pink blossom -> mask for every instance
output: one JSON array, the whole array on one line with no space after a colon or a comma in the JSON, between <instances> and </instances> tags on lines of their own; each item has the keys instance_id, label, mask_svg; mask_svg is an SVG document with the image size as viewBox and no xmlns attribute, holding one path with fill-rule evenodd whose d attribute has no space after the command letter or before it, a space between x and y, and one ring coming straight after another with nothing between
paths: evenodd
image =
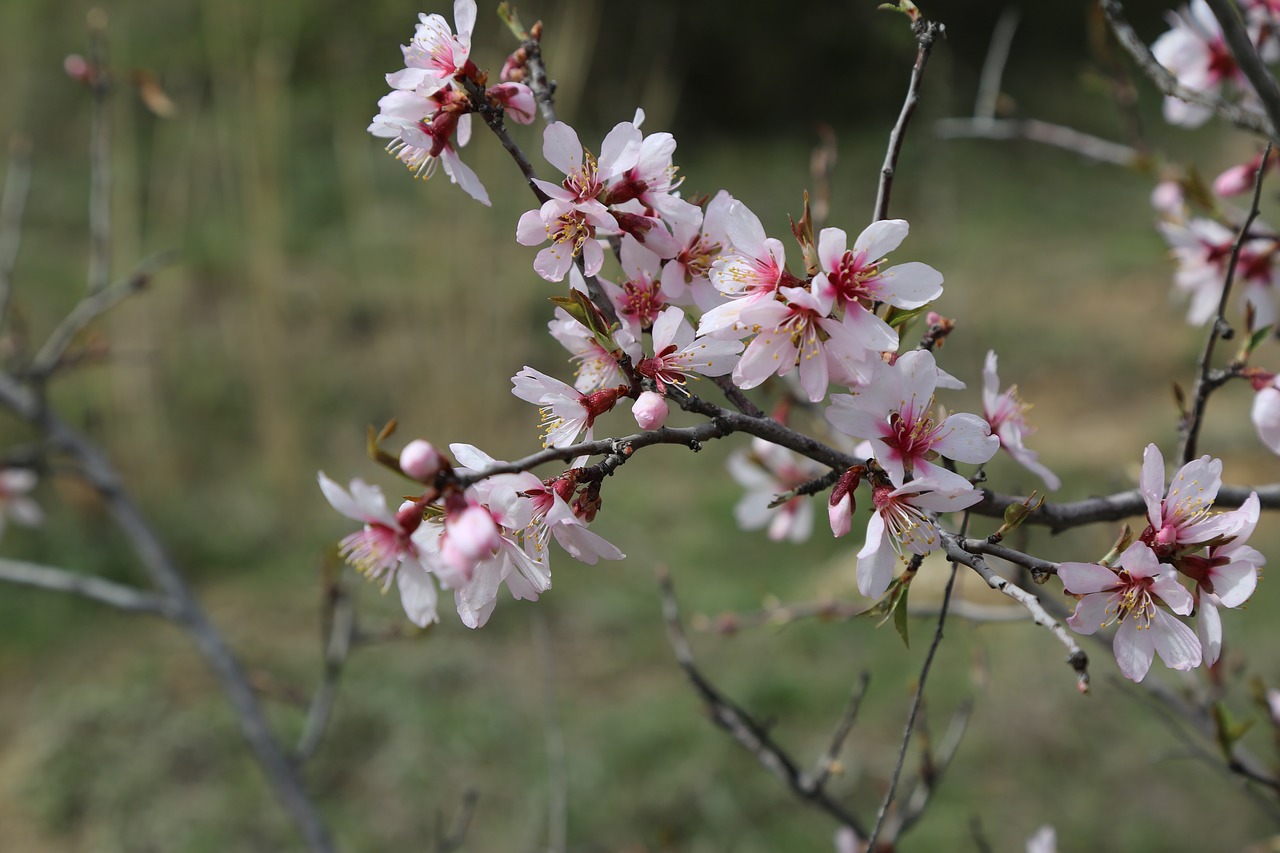
<instances>
[{"instance_id":1,"label":"pink blossom","mask_svg":"<svg viewBox=\"0 0 1280 853\"><path fill-rule=\"evenodd\" d=\"M661 428L665 423L669 413L668 405L662 395L653 391L644 391L637 398L632 408L632 413L639 427L644 430L653 430Z\"/></svg>"},{"instance_id":2,"label":"pink blossom","mask_svg":"<svg viewBox=\"0 0 1280 853\"><path fill-rule=\"evenodd\" d=\"M855 508L854 493L865 470L864 466L856 466L844 472L833 487L828 502L829 525L835 538L840 538L848 534L852 528L852 515Z\"/></svg>"},{"instance_id":3,"label":"pink blossom","mask_svg":"<svg viewBox=\"0 0 1280 853\"><path fill-rule=\"evenodd\" d=\"M767 237L759 219L741 201L733 200L724 213L724 229L731 249L713 262L710 277L713 284L729 301L707 311L700 320L698 335L724 334L740 338L746 333L736 328L741 310L746 306L770 301L785 277L788 283L798 283L785 272L785 249L779 239Z\"/></svg>"},{"instance_id":4,"label":"pink blossom","mask_svg":"<svg viewBox=\"0 0 1280 853\"><path fill-rule=\"evenodd\" d=\"M1082 597L1068 623L1078 633L1089 634L1119 622L1113 643L1113 651L1122 674L1133 681L1142 681L1156 653L1169 668L1188 671L1201 663L1201 645L1194 632L1159 606L1161 602L1176 614L1189 615L1193 606L1192 596L1177 581L1172 567L1162 564L1146 544L1136 541L1119 556L1120 571L1096 564L1063 562L1057 571L1067 591Z\"/></svg>"},{"instance_id":5,"label":"pink blossom","mask_svg":"<svg viewBox=\"0 0 1280 853\"><path fill-rule=\"evenodd\" d=\"M867 227L858 237L852 249L847 249L847 234L839 228L825 228L819 233L818 256L823 269L814 280L814 290L827 296L842 310L868 312L871 305L882 302L906 310L919 308L941 296L943 277L938 271L923 263L911 262L884 269L884 256L898 247L908 234L909 226L905 220L880 220Z\"/></svg>"},{"instance_id":6,"label":"pink blossom","mask_svg":"<svg viewBox=\"0 0 1280 853\"><path fill-rule=\"evenodd\" d=\"M895 489L888 484L878 484L873 489L873 512L868 523L864 545L858 554L857 578L859 591L865 596L878 599L886 592L893 578L895 562L906 552L922 555L941 547L940 533L931 513L957 511L977 503L983 495L965 481L963 488L954 488L951 483L922 477Z\"/></svg>"},{"instance_id":7,"label":"pink blossom","mask_svg":"<svg viewBox=\"0 0 1280 853\"><path fill-rule=\"evenodd\" d=\"M385 590L394 579L400 591L402 605L411 621L422 627L437 621L436 605L437 595L434 582L429 575L436 566L438 530L422 523L422 507L409 502L394 515L388 510L381 490L358 479L351 480L349 493L320 471L318 480L325 497L338 512L364 524L363 528L341 540L338 550L348 562L373 581L381 581Z\"/></svg>"},{"instance_id":8,"label":"pink blossom","mask_svg":"<svg viewBox=\"0 0 1280 853\"><path fill-rule=\"evenodd\" d=\"M482 204L491 205L487 192L475 173L460 160L456 149L469 141L471 116L463 112L458 100L462 97L454 89L442 89L426 95L413 91L394 90L379 101L380 112L373 119L367 130L376 137L391 139L386 149L403 162L416 177L430 178L440 163L453 182Z\"/></svg>"},{"instance_id":9,"label":"pink blossom","mask_svg":"<svg viewBox=\"0 0 1280 853\"><path fill-rule=\"evenodd\" d=\"M766 527L770 540L802 542L812 533L813 510L810 498L798 495L777 506L770 506L774 499L822 475L825 467L782 447L755 437L751 443L751 451L737 451L728 458L728 469L734 480L748 491L735 508L735 516L742 529L752 530Z\"/></svg>"},{"instance_id":10,"label":"pink blossom","mask_svg":"<svg viewBox=\"0 0 1280 853\"><path fill-rule=\"evenodd\" d=\"M584 440L590 440L595 418L613 408L619 397L628 390L625 386L604 389L585 395L566 383L526 366L512 379L514 395L521 399L540 406L545 447L566 447L572 444L580 433L585 432Z\"/></svg>"},{"instance_id":11,"label":"pink blossom","mask_svg":"<svg viewBox=\"0 0 1280 853\"><path fill-rule=\"evenodd\" d=\"M1215 315L1221 298L1223 283L1236 236L1234 232L1217 222L1205 219L1193 219L1186 223L1162 222L1158 227L1173 249L1172 254L1176 263L1175 284L1178 289L1190 294L1191 300L1187 320L1194 324L1204 324ZM1254 308L1255 326L1259 328L1274 323L1277 317L1275 302L1277 241L1260 238L1247 240L1242 245L1236 268L1236 281L1243 284L1242 297Z\"/></svg>"},{"instance_id":12,"label":"pink blossom","mask_svg":"<svg viewBox=\"0 0 1280 853\"><path fill-rule=\"evenodd\" d=\"M1225 84L1230 83L1236 88L1251 94L1252 90L1223 38L1220 25L1205 0L1193 0L1180 13L1167 16L1173 28L1160 36L1152 46L1153 56L1187 88L1207 94L1220 94ZM1190 127L1201 126L1213 114L1211 109L1170 96L1164 100L1164 117L1170 123Z\"/></svg>"},{"instance_id":13,"label":"pink blossom","mask_svg":"<svg viewBox=\"0 0 1280 853\"><path fill-rule=\"evenodd\" d=\"M695 338L693 328L681 309L670 305L655 319L652 330L652 343L655 355L638 361L635 372L654 380L660 392L666 394L668 385L685 385L686 378L693 374L712 377L725 375L732 370L742 349L741 341L723 340L705 337Z\"/></svg>"},{"instance_id":14,"label":"pink blossom","mask_svg":"<svg viewBox=\"0 0 1280 853\"><path fill-rule=\"evenodd\" d=\"M555 339L570 352L572 361L576 364L574 388L585 394L610 385L616 385L625 381L625 377L612 354L600 344L591 332L562 308L556 308L554 319L548 323L548 330ZM577 274L575 268L570 274Z\"/></svg>"},{"instance_id":15,"label":"pink blossom","mask_svg":"<svg viewBox=\"0 0 1280 853\"><path fill-rule=\"evenodd\" d=\"M608 192L604 199L607 204L624 204L633 200L658 213L663 221L671 225L680 222L687 222L700 215L697 208L673 194L683 181L678 175L678 169L672 162L677 143L669 132L660 132L645 136L640 143L635 164L609 182ZM633 125L638 126L644 117L641 111Z\"/></svg>"},{"instance_id":16,"label":"pink blossom","mask_svg":"<svg viewBox=\"0 0 1280 853\"><path fill-rule=\"evenodd\" d=\"M933 413L935 388L938 382L938 370L932 353L923 349L902 354L892 366L877 364L873 381L853 395L835 394L825 416L837 430L851 436L870 439L875 456L895 485L903 485L909 476L934 480L945 490L962 490L971 487L967 479L931 462L935 454L962 462L978 464L988 461L1000 447L1000 439L992 434L986 421L973 414L957 413L937 422Z\"/></svg>"},{"instance_id":17,"label":"pink blossom","mask_svg":"<svg viewBox=\"0 0 1280 853\"><path fill-rule=\"evenodd\" d=\"M1151 444L1145 449L1139 489L1147 505L1148 528L1139 537L1162 559L1174 560L1196 548L1213 544L1222 537L1235 536L1246 518L1236 513L1211 513L1210 509L1221 485L1222 462L1206 455L1183 466L1173 479L1166 494L1163 456L1156 445Z\"/></svg>"},{"instance_id":18,"label":"pink blossom","mask_svg":"<svg viewBox=\"0 0 1280 853\"><path fill-rule=\"evenodd\" d=\"M625 234L621 237L620 260L626 278L619 286L601 279L600 284L614 306L620 320L625 324L630 335L639 340L642 331L651 328L658 315L665 306L665 298L661 290L661 263L658 257L629 235Z\"/></svg>"},{"instance_id":19,"label":"pink blossom","mask_svg":"<svg viewBox=\"0 0 1280 853\"><path fill-rule=\"evenodd\" d=\"M1026 448L1023 443L1024 437L1034 432L1034 428L1029 425L1026 415L1030 407L1018 398L1016 385L1001 393L997 369L997 357L994 351L989 351L986 357L983 374L984 383L983 390L984 415L993 432L1000 440L1001 447L1014 459L1041 478L1049 490L1056 490L1061 484L1059 478L1038 460L1038 454Z\"/></svg>"},{"instance_id":20,"label":"pink blossom","mask_svg":"<svg viewBox=\"0 0 1280 853\"><path fill-rule=\"evenodd\" d=\"M29 494L37 484L37 475L33 470L25 468L7 468L0 471L0 532L2 532L7 519L12 519L23 526L32 527L42 525L45 515Z\"/></svg>"},{"instance_id":21,"label":"pink blossom","mask_svg":"<svg viewBox=\"0 0 1280 853\"><path fill-rule=\"evenodd\" d=\"M1186 209L1185 194L1182 186L1178 181L1165 179L1159 182L1153 190L1150 199L1153 208L1165 219L1177 222L1184 220L1186 215Z\"/></svg>"},{"instance_id":22,"label":"pink blossom","mask_svg":"<svg viewBox=\"0 0 1280 853\"><path fill-rule=\"evenodd\" d=\"M1280 379L1273 375L1260 387L1255 383L1256 393L1252 404L1251 419L1263 444L1269 448L1273 453L1280 454Z\"/></svg>"},{"instance_id":23,"label":"pink blossom","mask_svg":"<svg viewBox=\"0 0 1280 853\"><path fill-rule=\"evenodd\" d=\"M721 190L707 205L705 215L695 207L695 215L672 222L672 231L677 250L673 258L664 265L662 273L662 288L665 295L676 304L686 304L690 300L702 310L707 311L723 302L724 298L712 283L709 276L713 263L730 243L725 228L726 213L735 200L728 192Z\"/></svg>"},{"instance_id":24,"label":"pink blossom","mask_svg":"<svg viewBox=\"0 0 1280 853\"><path fill-rule=\"evenodd\" d=\"M1213 190L1218 196L1227 197L1241 195L1252 191L1256 181L1258 171L1262 165L1262 156L1260 152L1246 163L1233 166L1222 172L1213 182ZM1267 159L1267 171L1273 170L1276 166L1278 158L1272 156Z\"/></svg>"},{"instance_id":25,"label":"pink blossom","mask_svg":"<svg viewBox=\"0 0 1280 853\"><path fill-rule=\"evenodd\" d=\"M454 16L458 31L455 35L444 17L438 14L420 14L414 37L409 45L402 47L406 69L387 76L388 82L393 88L411 90L445 86L457 75L476 72L469 58L472 36L477 15L476 0L454 0Z\"/></svg>"},{"instance_id":26,"label":"pink blossom","mask_svg":"<svg viewBox=\"0 0 1280 853\"><path fill-rule=\"evenodd\" d=\"M505 116L520 124L531 124L535 120L537 111L535 98L531 90L525 84L509 82L488 87L486 93L488 97L502 106L505 112Z\"/></svg>"},{"instance_id":27,"label":"pink blossom","mask_svg":"<svg viewBox=\"0 0 1280 853\"><path fill-rule=\"evenodd\" d=\"M1260 502L1255 491L1238 510L1227 514L1237 516L1239 523L1233 536L1222 543L1212 545L1205 556L1187 555L1177 561L1176 569L1196 581L1197 628L1204 654L1204 664L1211 666L1218 661L1222 644L1222 627L1218 607L1234 608L1243 604L1256 589L1259 569L1266 564L1265 556L1245 543L1256 527L1260 514Z\"/></svg>"}]
</instances>

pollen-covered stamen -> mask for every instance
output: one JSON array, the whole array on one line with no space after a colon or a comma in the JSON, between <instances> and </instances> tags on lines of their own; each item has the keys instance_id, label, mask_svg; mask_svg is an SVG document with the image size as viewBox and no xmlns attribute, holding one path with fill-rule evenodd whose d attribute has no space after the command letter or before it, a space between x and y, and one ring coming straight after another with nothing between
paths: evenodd
<instances>
[{"instance_id":1,"label":"pollen-covered stamen","mask_svg":"<svg viewBox=\"0 0 1280 853\"><path fill-rule=\"evenodd\" d=\"M1139 630L1149 628L1156 611L1156 606L1150 591L1152 578L1134 578L1128 571L1120 570L1117 575L1121 587L1108 598L1102 629L1130 618Z\"/></svg>"},{"instance_id":2,"label":"pollen-covered stamen","mask_svg":"<svg viewBox=\"0 0 1280 853\"><path fill-rule=\"evenodd\" d=\"M572 253L575 257L580 254L585 243L595 236L595 226L589 222L586 214L578 209L574 208L562 214L546 226L547 236L554 244L570 244Z\"/></svg>"},{"instance_id":3,"label":"pollen-covered stamen","mask_svg":"<svg viewBox=\"0 0 1280 853\"><path fill-rule=\"evenodd\" d=\"M1003 424L1010 424L1017 428L1022 435L1029 435L1034 432L1034 428L1030 426L1027 416L1033 405L1023 402L1020 398L1017 391L1017 385L1012 385L996 400L992 411L986 412L987 419L993 432L998 431Z\"/></svg>"},{"instance_id":4,"label":"pollen-covered stamen","mask_svg":"<svg viewBox=\"0 0 1280 853\"><path fill-rule=\"evenodd\" d=\"M899 451L904 460L909 463L914 457L926 455L936 441L937 427L930 413L934 404L934 398L930 397L928 403L920 409L924 413L914 418L903 418L900 412L892 412L889 417L890 434L884 438L885 443Z\"/></svg>"},{"instance_id":5,"label":"pollen-covered stamen","mask_svg":"<svg viewBox=\"0 0 1280 853\"><path fill-rule=\"evenodd\" d=\"M650 329L666 304L660 289L660 283L646 278L624 282L622 286L622 293L618 301L618 313L634 317L642 329Z\"/></svg>"},{"instance_id":6,"label":"pollen-covered stamen","mask_svg":"<svg viewBox=\"0 0 1280 853\"><path fill-rule=\"evenodd\" d=\"M878 485L873 488L873 505L883 518L890 535L892 546L898 555L902 556L905 551L912 553L925 553L939 547L939 537L937 528L930 514L923 509L910 503L908 499L914 495L892 495L894 489L889 485Z\"/></svg>"},{"instance_id":7,"label":"pollen-covered stamen","mask_svg":"<svg viewBox=\"0 0 1280 853\"><path fill-rule=\"evenodd\" d=\"M879 261L869 263L864 250L853 250L845 252L834 270L828 272L828 281L834 289L837 302L842 305L851 302L860 301L871 302L880 301L880 289L878 285L880 281Z\"/></svg>"},{"instance_id":8,"label":"pollen-covered stamen","mask_svg":"<svg viewBox=\"0 0 1280 853\"><path fill-rule=\"evenodd\" d=\"M720 243L700 238L695 244L681 251L675 260L684 266L686 273L686 282L698 277L706 278L714 261L722 252L723 247Z\"/></svg>"},{"instance_id":9,"label":"pollen-covered stamen","mask_svg":"<svg viewBox=\"0 0 1280 853\"><path fill-rule=\"evenodd\" d=\"M604 187L598 175L598 165L595 157L588 151L584 151L583 161L581 166L576 167L567 175L562 184L565 189L574 195L574 200L583 201L594 199L599 196Z\"/></svg>"},{"instance_id":10,"label":"pollen-covered stamen","mask_svg":"<svg viewBox=\"0 0 1280 853\"><path fill-rule=\"evenodd\" d=\"M389 585L404 553L413 549L407 532L377 523L369 523L361 530L351 534L341 540L339 544L339 554L351 565L371 580L384 580L384 586Z\"/></svg>"}]
</instances>

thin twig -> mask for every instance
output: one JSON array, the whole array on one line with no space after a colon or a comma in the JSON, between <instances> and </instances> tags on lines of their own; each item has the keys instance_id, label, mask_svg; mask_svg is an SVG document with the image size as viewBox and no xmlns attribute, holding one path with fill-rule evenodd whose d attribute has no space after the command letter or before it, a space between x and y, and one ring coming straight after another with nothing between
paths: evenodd
<instances>
[{"instance_id":1,"label":"thin twig","mask_svg":"<svg viewBox=\"0 0 1280 853\"><path fill-rule=\"evenodd\" d=\"M959 541L960 546L971 553L995 556L1012 563L1022 566L1040 574L1057 574L1059 564L1032 556L1000 544L991 542L985 539L965 539Z\"/></svg>"},{"instance_id":2,"label":"thin twig","mask_svg":"<svg viewBox=\"0 0 1280 853\"><path fill-rule=\"evenodd\" d=\"M1237 127L1270 138L1274 136L1274 131L1266 116L1256 111L1226 101L1219 97L1188 88L1179 83L1175 77L1157 61L1149 49L1125 19L1122 4L1117 0L1100 0L1100 4L1115 35L1122 46L1163 94L1208 108Z\"/></svg>"},{"instance_id":3,"label":"thin twig","mask_svg":"<svg viewBox=\"0 0 1280 853\"><path fill-rule=\"evenodd\" d=\"M1031 615L1034 622L1049 630L1067 649L1067 662L1076 673L1078 689L1087 693L1089 680L1087 655L1076 642L1072 634L1067 631L1059 621L1050 616L1036 596L1004 578L991 569L980 556L971 553L962 548L956 536L943 532L942 537L944 549L950 559L964 564L975 570L989 586L1021 604Z\"/></svg>"},{"instance_id":4,"label":"thin twig","mask_svg":"<svg viewBox=\"0 0 1280 853\"><path fill-rule=\"evenodd\" d=\"M844 713L836 727L827 750L819 759L812 773L801 782L805 788L811 790L819 790L824 787L832 772L838 765L839 754L856 720L860 706L869 685L870 673L863 672L860 676L852 692Z\"/></svg>"},{"instance_id":5,"label":"thin twig","mask_svg":"<svg viewBox=\"0 0 1280 853\"><path fill-rule=\"evenodd\" d=\"M866 836L861 821L845 807L831 798L823 788L806 788L804 775L793 758L775 743L765 727L718 690L698 669L681 621L679 607L669 572L660 569L658 578L668 639L679 665L705 704L713 722L726 731L764 767L776 776L802 801L834 817L844 826L850 827L861 837Z\"/></svg>"},{"instance_id":6,"label":"thin twig","mask_svg":"<svg viewBox=\"0 0 1280 853\"><path fill-rule=\"evenodd\" d=\"M1213 354L1217 340L1230 328L1225 318L1228 303L1235 276L1242 247L1252 223L1259 216L1261 192L1267 164L1272 152L1272 143L1268 142L1260 160L1255 176L1252 204L1232 246L1215 318L1212 322L1199 362L1199 373L1193 395L1191 409L1183 425L1182 446L1179 455L1184 465L1195 457L1199 433L1202 426L1208 398L1215 387L1210 381Z\"/></svg>"},{"instance_id":7,"label":"thin twig","mask_svg":"<svg viewBox=\"0 0 1280 853\"><path fill-rule=\"evenodd\" d=\"M13 276L21 244L22 222L31 179L31 144L24 137L16 136L10 141L9 150L10 156L3 189L0 195L0 324L6 319L12 293Z\"/></svg>"},{"instance_id":8,"label":"thin twig","mask_svg":"<svg viewBox=\"0 0 1280 853\"><path fill-rule=\"evenodd\" d=\"M943 595L942 604L932 642L925 657L899 747L896 764L887 789L877 814L876 822L866 844L867 850L874 850L896 795L898 785L905 762L907 752L922 703L926 684L936 652L941 642L949 604L958 570L958 564L953 561L949 578Z\"/></svg>"},{"instance_id":9,"label":"thin twig","mask_svg":"<svg viewBox=\"0 0 1280 853\"><path fill-rule=\"evenodd\" d=\"M1033 119L946 118L934 122L934 134L941 138L978 138L994 140L1024 139L1067 150L1093 161L1129 168L1135 167L1142 162L1142 154L1137 149L1064 126Z\"/></svg>"},{"instance_id":10,"label":"thin twig","mask_svg":"<svg viewBox=\"0 0 1280 853\"><path fill-rule=\"evenodd\" d=\"M39 380L45 379L58 368L68 347L77 335L96 319L109 311L131 296L146 288L158 271L171 264L177 256L174 251L164 251L144 259L129 275L109 286L95 289L83 297L51 333L32 361L28 371L30 376Z\"/></svg>"},{"instance_id":11,"label":"thin twig","mask_svg":"<svg viewBox=\"0 0 1280 853\"><path fill-rule=\"evenodd\" d=\"M463 846L479 797L479 792L469 788L463 791L461 799L448 833L437 837L434 853L452 853L458 850Z\"/></svg>"},{"instance_id":12,"label":"thin twig","mask_svg":"<svg viewBox=\"0 0 1280 853\"><path fill-rule=\"evenodd\" d=\"M1207 0L1209 6L1221 26L1223 37L1240 69L1252 85L1260 100L1273 128L1280 128L1280 87L1262 60L1235 6L1225 0Z\"/></svg>"},{"instance_id":13,"label":"thin twig","mask_svg":"<svg viewBox=\"0 0 1280 853\"><path fill-rule=\"evenodd\" d=\"M544 710L543 723L547 760L548 800L547 852L552 853L564 853L567 846L568 808L568 764L566 742L560 719L556 685L557 678L548 622L543 608L535 608L531 613L530 625L532 641L537 660L542 687Z\"/></svg>"},{"instance_id":14,"label":"thin twig","mask_svg":"<svg viewBox=\"0 0 1280 853\"><path fill-rule=\"evenodd\" d=\"M1002 79L1014 36L1020 19L1021 11L1017 6L1005 6L993 30L989 47L980 77L974 112L975 119L995 120L1002 85Z\"/></svg>"},{"instance_id":15,"label":"thin twig","mask_svg":"<svg viewBox=\"0 0 1280 853\"><path fill-rule=\"evenodd\" d=\"M324 667L320 682L309 705L302 733L294 750L293 759L297 764L304 764L314 755L329 725L340 679L351 650L356 632L356 611L354 599L342 582L341 569L337 569L334 581L327 585L326 594L328 614L324 651Z\"/></svg>"},{"instance_id":16,"label":"thin twig","mask_svg":"<svg viewBox=\"0 0 1280 853\"><path fill-rule=\"evenodd\" d=\"M87 277L87 292L91 295L104 290L109 284L111 272L111 188L112 184L110 122L109 109L112 79L108 63L108 50L106 34L107 13L98 7L89 11L87 19L89 34L89 83L91 95L89 229L89 257Z\"/></svg>"},{"instance_id":17,"label":"thin twig","mask_svg":"<svg viewBox=\"0 0 1280 853\"><path fill-rule=\"evenodd\" d=\"M53 591L73 594L126 611L147 613L173 618L176 612L172 603L162 597L149 592L94 576L29 562L6 559L0 561L0 581L8 582Z\"/></svg>"},{"instance_id":18,"label":"thin twig","mask_svg":"<svg viewBox=\"0 0 1280 853\"><path fill-rule=\"evenodd\" d=\"M912 27L918 46L917 56L913 67L907 94L898 118L890 134L888 147L880 175L874 212L873 221L887 219L891 192L899 157L905 137L905 132L919 102L919 92L925 67L936 40L945 34L945 27L941 24L920 19L913 22Z\"/></svg>"},{"instance_id":19,"label":"thin twig","mask_svg":"<svg viewBox=\"0 0 1280 853\"><path fill-rule=\"evenodd\" d=\"M899 838L921 818L958 752L972 716L974 704L971 700L965 700L953 715L948 730L931 762L917 780L906 800L902 816L891 837Z\"/></svg>"}]
</instances>

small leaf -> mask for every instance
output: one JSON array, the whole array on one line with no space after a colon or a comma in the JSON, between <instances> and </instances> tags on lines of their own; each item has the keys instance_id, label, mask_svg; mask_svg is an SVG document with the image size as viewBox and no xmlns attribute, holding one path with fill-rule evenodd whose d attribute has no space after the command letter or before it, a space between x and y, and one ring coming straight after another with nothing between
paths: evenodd
<instances>
[{"instance_id":1,"label":"small leaf","mask_svg":"<svg viewBox=\"0 0 1280 853\"><path fill-rule=\"evenodd\" d=\"M1228 761L1232 761L1232 754L1235 745L1253 725L1254 721L1250 719L1239 724L1235 721L1225 703L1218 701L1212 708L1216 737L1224 756Z\"/></svg>"},{"instance_id":2,"label":"small leaf","mask_svg":"<svg viewBox=\"0 0 1280 853\"><path fill-rule=\"evenodd\" d=\"M900 584L900 593L894 605L893 614L894 626L904 643L905 647L909 648L908 613L908 597L910 582Z\"/></svg>"},{"instance_id":3,"label":"small leaf","mask_svg":"<svg viewBox=\"0 0 1280 853\"><path fill-rule=\"evenodd\" d=\"M925 305L911 310L906 310L890 307L885 317L886 323L901 333L907 325L930 310L930 304Z\"/></svg>"},{"instance_id":4,"label":"small leaf","mask_svg":"<svg viewBox=\"0 0 1280 853\"><path fill-rule=\"evenodd\" d=\"M1274 325L1269 325L1257 330L1252 333L1247 344L1245 352L1246 356L1250 354L1268 338L1273 332L1275 328Z\"/></svg>"},{"instance_id":5,"label":"small leaf","mask_svg":"<svg viewBox=\"0 0 1280 853\"><path fill-rule=\"evenodd\" d=\"M551 302L562 308L592 333L596 340L607 352L614 353L619 349L612 336L613 329L588 296L580 291L572 290L570 296L555 296L549 298Z\"/></svg>"}]
</instances>

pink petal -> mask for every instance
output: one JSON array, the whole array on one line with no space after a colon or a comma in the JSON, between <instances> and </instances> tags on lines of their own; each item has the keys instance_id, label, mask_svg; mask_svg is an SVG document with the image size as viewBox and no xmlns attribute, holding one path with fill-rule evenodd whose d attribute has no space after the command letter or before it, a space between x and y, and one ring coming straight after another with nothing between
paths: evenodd
<instances>
[{"instance_id":1,"label":"pink petal","mask_svg":"<svg viewBox=\"0 0 1280 853\"><path fill-rule=\"evenodd\" d=\"M867 227L859 236L855 242L855 250L863 250L869 262L877 261L898 247L907 236L909 231L908 223L904 220L880 220Z\"/></svg>"},{"instance_id":2,"label":"pink petal","mask_svg":"<svg viewBox=\"0 0 1280 853\"><path fill-rule=\"evenodd\" d=\"M1202 650L1205 666L1211 666L1217 662L1221 652L1223 634L1222 629L1221 615L1212 599L1212 595L1206 594L1201 596L1197 617L1197 634Z\"/></svg>"},{"instance_id":3,"label":"pink petal","mask_svg":"<svg viewBox=\"0 0 1280 853\"><path fill-rule=\"evenodd\" d=\"M1151 635L1150 639L1155 649L1167 667L1182 671L1190 670L1200 665L1202 658L1201 645L1195 633L1184 623L1161 610L1157 610L1146 633Z\"/></svg>"},{"instance_id":4,"label":"pink petal","mask_svg":"<svg viewBox=\"0 0 1280 853\"><path fill-rule=\"evenodd\" d=\"M1000 439L990 433L990 425L983 419L971 413L958 413L948 417L939 428L932 448L944 457L971 464L979 464L989 461L1000 448Z\"/></svg>"},{"instance_id":5,"label":"pink petal","mask_svg":"<svg viewBox=\"0 0 1280 853\"><path fill-rule=\"evenodd\" d=\"M1147 506L1148 522L1158 529L1163 525L1161 507L1164 494L1164 461L1161 453L1155 444L1149 444L1144 452L1143 463L1139 484L1139 488Z\"/></svg>"},{"instance_id":6,"label":"pink petal","mask_svg":"<svg viewBox=\"0 0 1280 853\"><path fill-rule=\"evenodd\" d=\"M577 134L572 127L562 122L554 122L545 128L543 153L546 160L562 172L567 175L582 167L583 150Z\"/></svg>"},{"instance_id":7,"label":"pink petal","mask_svg":"<svg viewBox=\"0 0 1280 853\"><path fill-rule=\"evenodd\" d=\"M1138 682L1144 678L1150 667L1155 652L1152 636L1154 629L1139 628L1134 619L1130 618L1122 622L1113 641L1113 651L1122 674L1131 681Z\"/></svg>"},{"instance_id":8,"label":"pink petal","mask_svg":"<svg viewBox=\"0 0 1280 853\"><path fill-rule=\"evenodd\" d=\"M937 299L943 292L943 275L931 266L917 262L910 262L889 268L881 273L876 285L880 300L896 307L908 310L921 307Z\"/></svg>"}]
</instances>

